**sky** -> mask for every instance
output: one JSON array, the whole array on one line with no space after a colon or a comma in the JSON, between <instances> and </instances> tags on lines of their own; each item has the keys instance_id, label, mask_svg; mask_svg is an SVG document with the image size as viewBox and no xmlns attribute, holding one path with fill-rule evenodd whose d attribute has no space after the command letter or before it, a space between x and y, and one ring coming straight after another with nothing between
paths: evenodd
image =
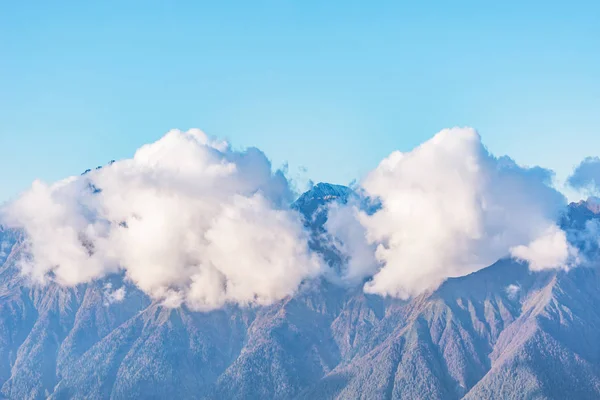
<instances>
[{"instance_id":1,"label":"sky","mask_svg":"<svg viewBox=\"0 0 600 400\"><path fill-rule=\"evenodd\" d=\"M471 126L479 131L486 146L496 155L508 154L522 165L539 165L556 170L558 182L565 179L582 158L600 153L600 3L592 1L554 2L445 2L273 0L269 1L175 2L135 1L2 2L0 6L0 169L2 173L0 201L13 198L38 178L50 182L117 159L130 158L138 147L161 138L169 129L199 128L211 135L229 140L238 150L253 145L264 151L276 167L288 165L289 176L301 183L308 179L345 184L361 177L394 150L408 151L446 127Z\"/></svg>"}]
</instances>

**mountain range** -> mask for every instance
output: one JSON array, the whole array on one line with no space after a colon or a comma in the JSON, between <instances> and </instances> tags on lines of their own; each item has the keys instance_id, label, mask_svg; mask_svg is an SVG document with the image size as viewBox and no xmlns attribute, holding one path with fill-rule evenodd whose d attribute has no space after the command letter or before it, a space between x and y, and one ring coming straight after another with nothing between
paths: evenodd
<instances>
[{"instance_id":1,"label":"mountain range","mask_svg":"<svg viewBox=\"0 0 600 400\"><path fill-rule=\"evenodd\" d=\"M466 399L600 399L600 272L589 266L557 271L531 272L526 264L508 257L467 276L448 279L437 289L407 300L365 294L360 287L344 288L322 279L305 283L296 294L269 306L248 308L232 306L209 312L193 312L185 307L167 308L149 298L119 275L71 288L51 284L41 287L27 285L15 263L23 251L23 233L0 227L0 398L15 399ZM339 263L339 255L318 238L328 215L323 205L333 201L346 202L353 191L347 187L321 183L300 197L292 206L304 216L306 227L313 232L311 246L331 264ZM560 223L574 232L582 230L590 220L600 219L599 203L591 201L570 204ZM125 286L125 296L116 300L113 288ZM597 249L585 249L594 257Z\"/></svg>"}]
</instances>

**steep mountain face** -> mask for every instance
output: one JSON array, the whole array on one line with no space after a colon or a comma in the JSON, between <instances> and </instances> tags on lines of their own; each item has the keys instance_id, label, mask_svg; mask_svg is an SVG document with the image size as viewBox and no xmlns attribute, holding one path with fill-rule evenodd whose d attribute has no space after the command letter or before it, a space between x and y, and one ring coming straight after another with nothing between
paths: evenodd
<instances>
[{"instance_id":1,"label":"steep mountain face","mask_svg":"<svg viewBox=\"0 0 600 400\"><path fill-rule=\"evenodd\" d=\"M436 290L407 301L364 294L360 288L344 289L324 281L307 283L296 295L267 307L248 309L233 307L207 313L163 308L117 276L101 281L68 289L51 285L41 288L26 287L14 263L21 249L21 233L0 229L0 397L12 399L148 399L153 398L244 399L248 398L303 399L453 399L512 398L593 399L600 397L600 273L594 268L576 268L570 271L531 273L526 265L507 259L468 276L450 279ZM321 183L299 199L295 205L307 218L307 225L318 232L327 217L322 206L329 201L348 201L350 189ZM592 208L580 204L570 206L572 224L584 224L599 216ZM127 291L123 301L115 301L109 290L123 285Z\"/></svg>"}]
</instances>

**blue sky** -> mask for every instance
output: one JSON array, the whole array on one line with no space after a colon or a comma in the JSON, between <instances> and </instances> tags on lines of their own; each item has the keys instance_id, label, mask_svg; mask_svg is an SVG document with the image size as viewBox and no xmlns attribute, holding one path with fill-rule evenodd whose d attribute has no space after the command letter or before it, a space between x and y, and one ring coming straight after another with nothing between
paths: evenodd
<instances>
[{"instance_id":1,"label":"blue sky","mask_svg":"<svg viewBox=\"0 0 600 400\"><path fill-rule=\"evenodd\" d=\"M157 139L170 129L198 127L212 135L229 139L235 147L258 146L279 166L289 161L290 176L344 184L363 175L394 149L409 150L445 127L469 125L477 128L493 154L508 154L522 164L548 166L563 179L584 156L600 154L600 6L598 2L445 2L271 0L207 2L117 1L3 2L0 6L0 168L3 172L0 200L11 198L38 177L49 182L119 158L130 157L138 146Z\"/></svg>"}]
</instances>

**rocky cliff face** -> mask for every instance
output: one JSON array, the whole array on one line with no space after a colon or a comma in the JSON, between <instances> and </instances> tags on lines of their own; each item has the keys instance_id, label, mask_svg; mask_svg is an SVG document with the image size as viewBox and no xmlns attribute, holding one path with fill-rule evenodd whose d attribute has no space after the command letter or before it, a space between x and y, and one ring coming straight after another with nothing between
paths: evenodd
<instances>
[{"instance_id":1,"label":"rocky cliff face","mask_svg":"<svg viewBox=\"0 0 600 400\"><path fill-rule=\"evenodd\" d=\"M51 285L41 288L26 287L15 265L22 238L19 232L1 229L0 234L0 396L11 399L120 399L181 398L222 399L227 398L388 399L577 398L600 398L600 274L596 268L577 268L567 272L531 273L526 265L507 259L468 276L448 280L436 291L405 301L364 294L360 288L344 289L324 281L308 283L294 296L267 307L248 309L231 307L207 313L191 312L185 308L167 309L155 303L117 276L69 289ZM322 184L300 198L295 206L308 218L311 229L318 229L325 219L321 206L329 201L346 201L351 192L348 188ZM593 209L570 206L582 225L597 216ZM114 299L109 288L124 284L127 292L122 302Z\"/></svg>"}]
</instances>

